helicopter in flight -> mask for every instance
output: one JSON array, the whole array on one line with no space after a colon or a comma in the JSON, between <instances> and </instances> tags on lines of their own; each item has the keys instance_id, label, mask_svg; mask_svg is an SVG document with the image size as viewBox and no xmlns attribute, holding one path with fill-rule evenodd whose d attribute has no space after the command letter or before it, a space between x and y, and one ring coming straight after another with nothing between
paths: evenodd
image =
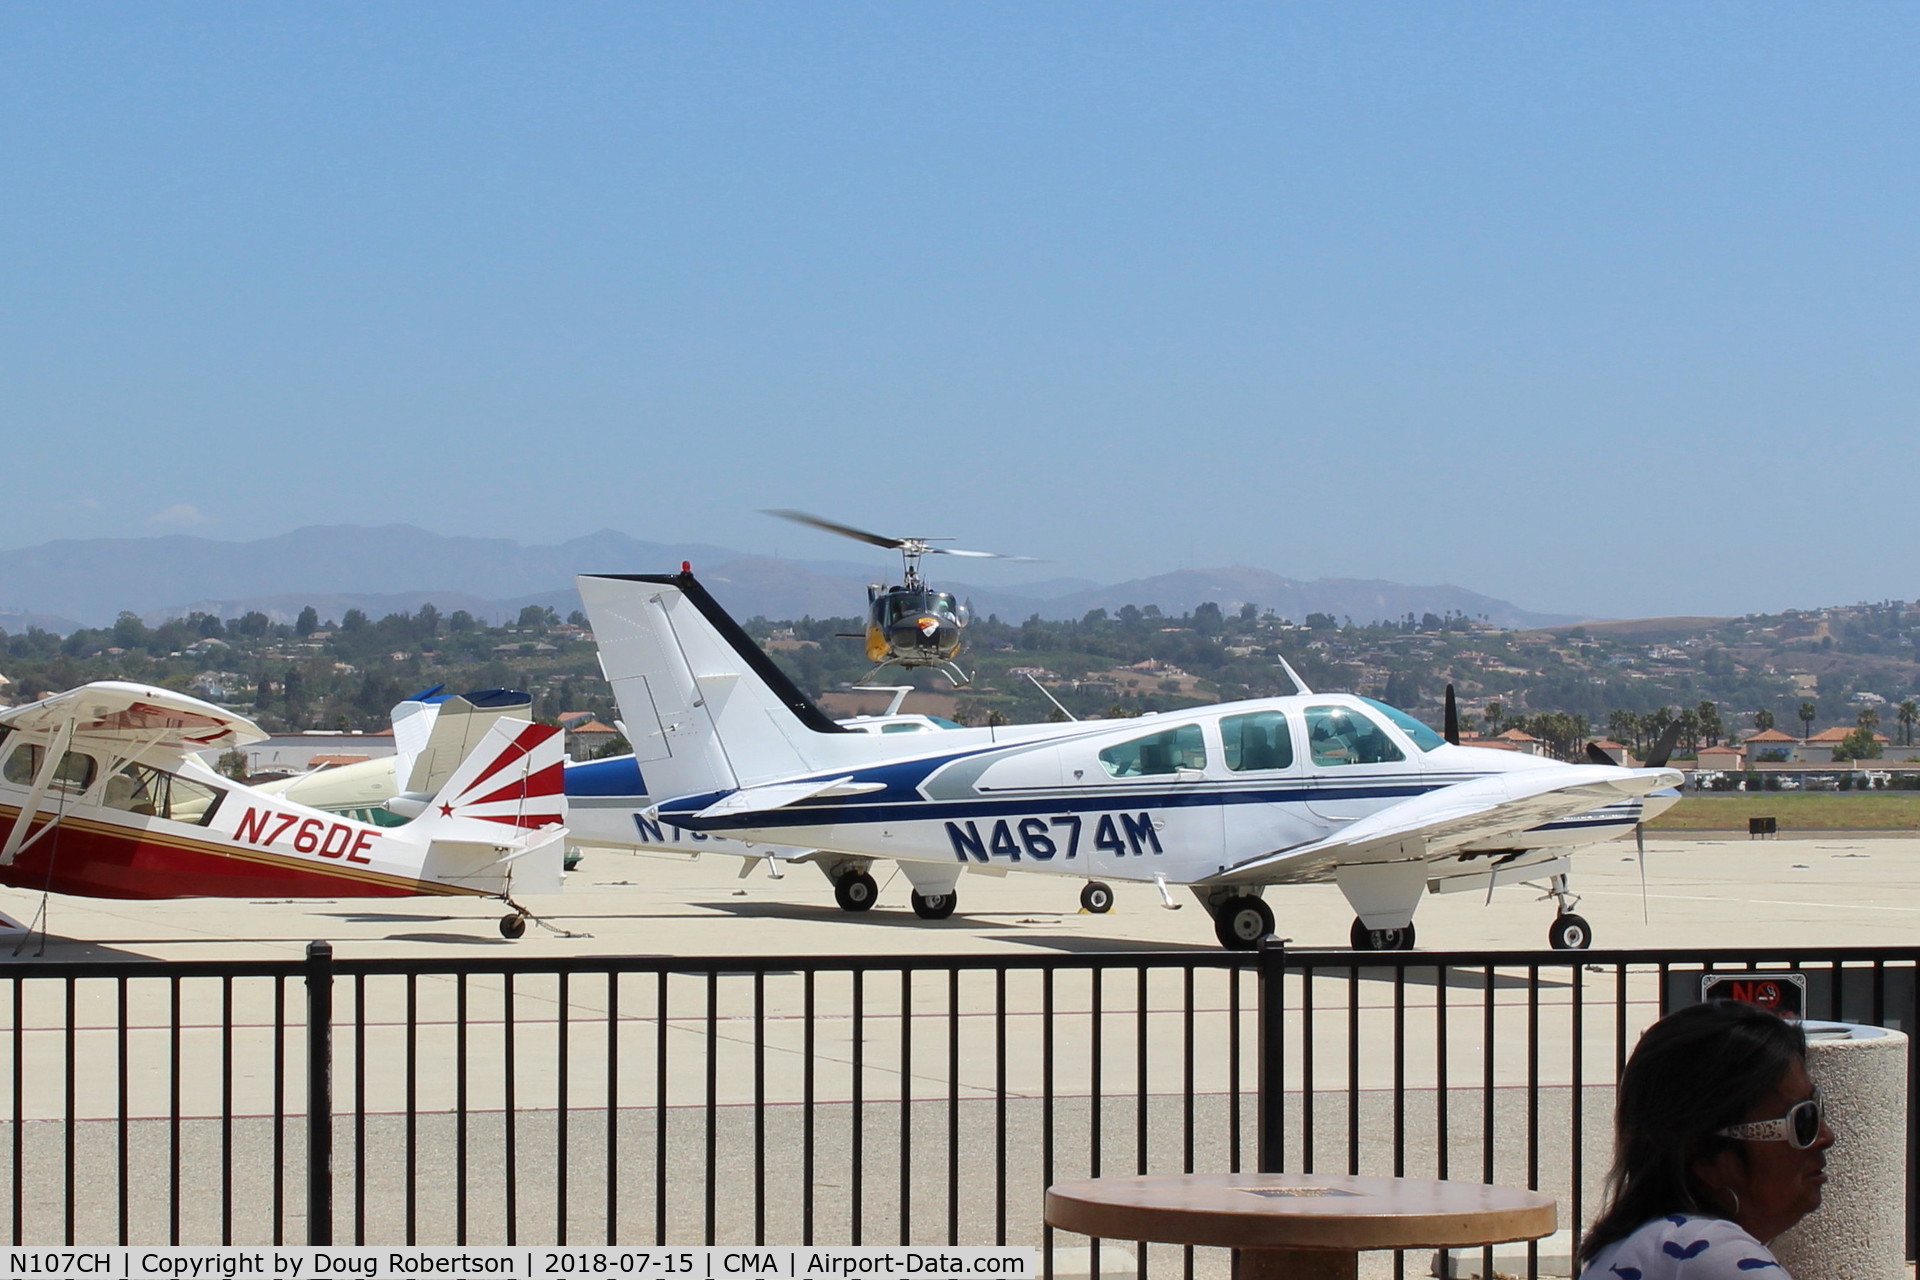
<instances>
[{"instance_id":1,"label":"helicopter in flight","mask_svg":"<svg viewBox=\"0 0 1920 1280\"><path fill-rule=\"evenodd\" d=\"M970 677L955 664L970 617L968 606L949 592L932 589L920 575L920 559L927 555L947 555L972 558L1026 560L993 552L961 549L933 545L951 538L887 537L795 510L777 509L765 513L876 546L901 551L904 571L899 586L869 585L865 634L848 637L865 639L867 659L877 665L861 682L866 684L887 667L911 668L928 667L940 669L957 687L969 683Z\"/></svg>"}]
</instances>

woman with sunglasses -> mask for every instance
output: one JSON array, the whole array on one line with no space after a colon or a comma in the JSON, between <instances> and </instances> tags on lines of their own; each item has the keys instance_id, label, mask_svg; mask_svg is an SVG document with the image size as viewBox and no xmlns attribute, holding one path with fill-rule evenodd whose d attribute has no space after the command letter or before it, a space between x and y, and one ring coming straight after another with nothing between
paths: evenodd
<instances>
[{"instance_id":1,"label":"woman with sunglasses","mask_svg":"<svg viewBox=\"0 0 1920 1280\"><path fill-rule=\"evenodd\" d=\"M1765 1246L1821 1204L1826 1149L1834 1142L1807 1071L1805 1039L1799 1026L1745 1003L1713 1001L1680 1009L1649 1028L1633 1051L1621 1079L1616 1110L1616 1151L1605 1208L1581 1244L1582 1280L1784 1280L1785 1273Z\"/></svg>"}]
</instances>

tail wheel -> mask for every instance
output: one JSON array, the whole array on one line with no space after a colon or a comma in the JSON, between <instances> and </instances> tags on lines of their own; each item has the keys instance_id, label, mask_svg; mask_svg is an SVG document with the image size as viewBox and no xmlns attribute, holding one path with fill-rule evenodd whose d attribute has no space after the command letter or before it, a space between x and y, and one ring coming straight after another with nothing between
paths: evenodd
<instances>
[{"instance_id":1,"label":"tail wheel","mask_svg":"<svg viewBox=\"0 0 1920 1280\"><path fill-rule=\"evenodd\" d=\"M914 890L911 894L911 903L916 915L925 920L942 920L952 916L957 905L957 893L953 891L928 895L924 895Z\"/></svg>"},{"instance_id":2,"label":"tail wheel","mask_svg":"<svg viewBox=\"0 0 1920 1280\"><path fill-rule=\"evenodd\" d=\"M1230 898L1220 905L1215 912L1216 935L1221 944L1229 950L1251 950L1257 947L1261 939L1273 934L1274 918L1269 907L1258 897L1247 895Z\"/></svg>"},{"instance_id":3,"label":"tail wheel","mask_svg":"<svg viewBox=\"0 0 1920 1280\"><path fill-rule=\"evenodd\" d=\"M1415 943L1415 929L1411 922L1402 928L1370 929L1356 917L1350 931L1350 946L1357 951L1411 950Z\"/></svg>"},{"instance_id":4,"label":"tail wheel","mask_svg":"<svg viewBox=\"0 0 1920 1280\"><path fill-rule=\"evenodd\" d=\"M1083 910L1095 914L1103 914L1111 911L1114 904L1114 894L1111 886L1103 882L1091 881L1084 885L1080 894L1080 904Z\"/></svg>"},{"instance_id":5,"label":"tail wheel","mask_svg":"<svg viewBox=\"0 0 1920 1280\"><path fill-rule=\"evenodd\" d=\"M504 938L511 940L517 940L525 934L527 927L527 918L520 913L512 912L503 916L499 923L499 931Z\"/></svg>"},{"instance_id":6,"label":"tail wheel","mask_svg":"<svg viewBox=\"0 0 1920 1280\"><path fill-rule=\"evenodd\" d=\"M836 901L843 910L850 912L862 912L872 908L877 898L878 884L871 875L862 870L841 876L835 883L834 889Z\"/></svg>"},{"instance_id":7,"label":"tail wheel","mask_svg":"<svg viewBox=\"0 0 1920 1280\"><path fill-rule=\"evenodd\" d=\"M1583 917L1570 912L1557 915L1549 927L1548 936L1551 948L1559 950L1584 950L1590 947L1592 939L1591 927Z\"/></svg>"}]
</instances>

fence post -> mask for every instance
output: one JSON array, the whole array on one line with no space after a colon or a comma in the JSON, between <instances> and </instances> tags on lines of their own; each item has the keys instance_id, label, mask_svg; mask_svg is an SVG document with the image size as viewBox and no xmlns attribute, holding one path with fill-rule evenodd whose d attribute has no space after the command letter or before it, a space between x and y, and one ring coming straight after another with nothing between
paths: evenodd
<instances>
[{"instance_id":1,"label":"fence post","mask_svg":"<svg viewBox=\"0 0 1920 1280\"><path fill-rule=\"evenodd\" d=\"M329 1245L333 1243L332 1110L331 1067L332 981L332 948L327 941L311 941L306 952L306 979L308 1012L307 1133L307 1194L308 1244Z\"/></svg>"},{"instance_id":2,"label":"fence post","mask_svg":"<svg viewBox=\"0 0 1920 1280\"><path fill-rule=\"evenodd\" d=\"M1257 1068L1257 1171L1278 1173L1283 1167L1284 1047L1284 1006L1283 987L1285 940L1269 936L1259 942L1258 1024L1259 1028L1259 1048Z\"/></svg>"}]
</instances>

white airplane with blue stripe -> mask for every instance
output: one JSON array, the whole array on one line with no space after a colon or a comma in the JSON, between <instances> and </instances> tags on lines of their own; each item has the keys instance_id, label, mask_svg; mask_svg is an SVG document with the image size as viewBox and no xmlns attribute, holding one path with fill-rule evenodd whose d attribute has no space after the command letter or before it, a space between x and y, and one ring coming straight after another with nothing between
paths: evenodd
<instances>
[{"instance_id":1,"label":"white airplane with blue stripe","mask_svg":"<svg viewBox=\"0 0 1920 1280\"><path fill-rule=\"evenodd\" d=\"M952 914L962 873L1016 871L1157 884L1165 905L1176 906L1169 886L1187 886L1212 915L1222 945L1251 949L1275 927L1262 893L1272 885L1333 882L1356 912L1351 941L1358 950L1412 947L1414 914L1423 894L1544 880L1558 908L1548 938L1555 948L1586 948L1592 937L1568 887L1571 850L1627 833L1674 802L1683 775L1673 769L1567 763L1449 742L1413 717L1366 697L1305 692L1131 719L962 729L889 737L838 725L805 696L684 568L676 575L582 575L576 580L652 804L641 818L715 838L810 850L836 883L873 895L872 863L893 860L912 883L915 911L932 920Z\"/></svg>"}]
</instances>

